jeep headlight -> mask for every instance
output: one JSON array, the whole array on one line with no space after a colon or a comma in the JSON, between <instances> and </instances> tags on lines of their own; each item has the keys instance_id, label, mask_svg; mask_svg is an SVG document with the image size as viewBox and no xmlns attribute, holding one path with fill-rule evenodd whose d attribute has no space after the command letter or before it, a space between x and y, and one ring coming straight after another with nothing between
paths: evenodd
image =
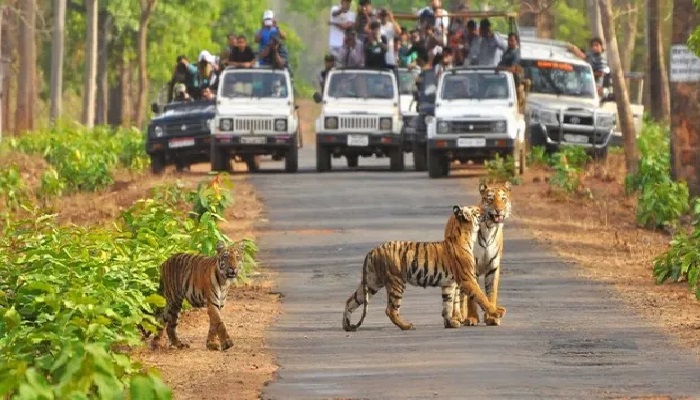
<instances>
[{"instance_id":1,"label":"jeep headlight","mask_svg":"<svg viewBox=\"0 0 700 400\"><path fill-rule=\"evenodd\" d=\"M497 121L492 123L492 129L495 133L496 132L502 133L507 131L507 123L504 121Z\"/></svg>"},{"instance_id":2,"label":"jeep headlight","mask_svg":"<svg viewBox=\"0 0 700 400\"><path fill-rule=\"evenodd\" d=\"M380 118L380 125L379 123L380 130L386 131L392 129L392 119L389 117L382 117L384 118Z\"/></svg>"},{"instance_id":3,"label":"jeep headlight","mask_svg":"<svg viewBox=\"0 0 700 400\"><path fill-rule=\"evenodd\" d=\"M613 127L614 124L615 126L616 120L615 115L608 114L598 115L598 123L601 127L605 128L609 128Z\"/></svg>"},{"instance_id":4,"label":"jeep headlight","mask_svg":"<svg viewBox=\"0 0 700 400\"><path fill-rule=\"evenodd\" d=\"M287 120L285 119L276 119L275 122L275 131L286 131L287 129Z\"/></svg>"},{"instance_id":5,"label":"jeep headlight","mask_svg":"<svg viewBox=\"0 0 700 400\"><path fill-rule=\"evenodd\" d=\"M233 120L229 118L225 118L227 119L221 119L219 123L220 129L223 131L232 131L233 129Z\"/></svg>"},{"instance_id":6,"label":"jeep headlight","mask_svg":"<svg viewBox=\"0 0 700 400\"><path fill-rule=\"evenodd\" d=\"M154 135L157 137L162 137L164 133L164 130L162 126L155 126L154 131Z\"/></svg>"},{"instance_id":7,"label":"jeep headlight","mask_svg":"<svg viewBox=\"0 0 700 400\"><path fill-rule=\"evenodd\" d=\"M215 124L214 126L215 121L214 118L210 118L212 119L207 120L206 124L206 128L211 132L213 131Z\"/></svg>"},{"instance_id":8,"label":"jeep headlight","mask_svg":"<svg viewBox=\"0 0 700 400\"><path fill-rule=\"evenodd\" d=\"M324 128L327 129L337 129L338 127L338 118L336 117L326 117L324 120Z\"/></svg>"},{"instance_id":9,"label":"jeep headlight","mask_svg":"<svg viewBox=\"0 0 700 400\"><path fill-rule=\"evenodd\" d=\"M557 120L556 113L551 110L545 110L539 109L541 110L532 110L530 117L532 123L539 123L547 125L548 124L556 124Z\"/></svg>"},{"instance_id":10,"label":"jeep headlight","mask_svg":"<svg viewBox=\"0 0 700 400\"><path fill-rule=\"evenodd\" d=\"M448 132L449 130L449 123L445 121L438 121L437 126L437 134L444 134Z\"/></svg>"}]
</instances>

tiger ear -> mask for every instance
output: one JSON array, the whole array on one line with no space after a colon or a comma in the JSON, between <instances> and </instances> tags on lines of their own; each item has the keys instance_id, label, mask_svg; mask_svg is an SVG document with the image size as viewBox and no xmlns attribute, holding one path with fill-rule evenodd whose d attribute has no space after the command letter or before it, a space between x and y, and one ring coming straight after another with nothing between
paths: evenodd
<instances>
[{"instance_id":1,"label":"tiger ear","mask_svg":"<svg viewBox=\"0 0 700 400\"><path fill-rule=\"evenodd\" d=\"M225 246L225 245L224 241L218 241L216 248L218 254L224 250Z\"/></svg>"},{"instance_id":2,"label":"tiger ear","mask_svg":"<svg viewBox=\"0 0 700 400\"><path fill-rule=\"evenodd\" d=\"M509 193L510 191L512 186L511 185L510 181L506 181L503 186Z\"/></svg>"},{"instance_id":3,"label":"tiger ear","mask_svg":"<svg viewBox=\"0 0 700 400\"><path fill-rule=\"evenodd\" d=\"M453 214L458 218L462 216L462 210L460 206L456 205L454 205L453 208Z\"/></svg>"},{"instance_id":4,"label":"tiger ear","mask_svg":"<svg viewBox=\"0 0 700 400\"><path fill-rule=\"evenodd\" d=\"M483 182L482 181L479 185L479 192L483 195L486 190L488 189L487 185Z\"/></svg>"}]
</instances>

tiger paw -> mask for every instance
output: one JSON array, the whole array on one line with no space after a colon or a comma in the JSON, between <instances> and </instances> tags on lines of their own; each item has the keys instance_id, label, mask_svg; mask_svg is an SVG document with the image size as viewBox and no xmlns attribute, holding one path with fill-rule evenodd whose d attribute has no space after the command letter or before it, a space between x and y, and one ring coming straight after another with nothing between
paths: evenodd
<instances>
[{"instance_id":1,"label":"tiger paw","mask_svg":"<svg viewBox=\"0 0 700 400\"><path fill-rule=\"evenodd\" d=\"M399 327L401 328L399 329L404 330L415 330L415 328L414 324L410 323L408 323Z\"/></svg>"},{"instance_id":2,"label":"tiger paw","mask_svg":"<svg viewBox=\"0 0 700 400\"><path fill-rule=\"evenodd\" d=\"M485 320L486 325L489 326L500 326L500 318L488 317L486 317Z\"/></svg>"},{"instance_id":3,"label":"tiger paw","mask_svg":"<svg viewBox=\"0 0 700 400\"><path fill-rule=\"evenodd\" d=\"M225 351L234 346L234 344L231 338L228 338L223 341L221 348L222 351Z\"/></svg>"},{"instance_id":4,"label":"tiger paw","mask_svg":"<svg viewBox=\"0 0 700 400\"><path fill-rule=\"evenodd\" d=\"M506 313L506 309L503 307L496 307L496 312L492 314L487 314L485 313L484 317L485 321L487 318L498 319L502 318L504 317Z\"/></svg>"},{"instance_id":5,"label":"tiger paw","mask_svg":"<svg viewBox=\"0 0 700 400\"><path fill-rule=\"evenodd\" d=\"M478 325L480 321L478 316L470 316L466 318L463 323L466 326L476 326Z\"/></svg>"},{"instance_id":6,"label":"tiger paw","mask_svg":"<svg viewBox=\"0 0 700 400\"><path fill-rule=\"evenodd\" d=\"M177 341L179 342L172 343L172 346L177 348L178 349L182 349L189 348L190 346L189 344L181 342Z\"/></svg>"},{"instance_id":7,"label":"tiger paw","mask_svg":"<svg viewBox=\"0 0 700 400\"><path fill-rule=\"evenodd\" d=\"M208 350L220 350L220 346L218 342L212 341L210 341L206 343L206 346Z\"/></svg>"},{"instance_id":8,"label":"tiger paw","mask_svg":"<svg viewBox=\"0 0 700 400\"><path fill-rule=\"evenodd\" d=\"M445 319L444 322L444 327L447 328L458 328L461 326L461 322L459 320L455 319Z\"/></svg>"}]
</instances>

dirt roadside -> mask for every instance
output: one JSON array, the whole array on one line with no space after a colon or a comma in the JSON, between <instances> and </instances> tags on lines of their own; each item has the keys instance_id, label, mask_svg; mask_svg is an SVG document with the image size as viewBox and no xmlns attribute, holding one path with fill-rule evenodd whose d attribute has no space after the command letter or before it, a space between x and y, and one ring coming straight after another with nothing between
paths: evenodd
<instances>
[{"instance_id":1,"label":"dirt roadside","mask_svg":"<svg viewBox=\"0 0 700 400\"><path fill-rule=\"evenodd\" d=\"M666 331L682 346L686 347L700 357L700 304L689 290L686 282L655 284L652 272L654 258L666 250L671 237L667 233L648 231L635 225L636 199L627 197L624 190L624 160L622 154L610 154L607 163L591 166L587 171L583 180L584 186L590 188L593 195L592 199L560 197L549 193L548 172L538 169L530 169L524 178L524 184L514 186L512 197L514 219L531 233L536 240L560 256L578 264L580 276L612 284L620 298L648 321ZM470 193L478 188L468 187Z\"/></svg>"}]
</instances>

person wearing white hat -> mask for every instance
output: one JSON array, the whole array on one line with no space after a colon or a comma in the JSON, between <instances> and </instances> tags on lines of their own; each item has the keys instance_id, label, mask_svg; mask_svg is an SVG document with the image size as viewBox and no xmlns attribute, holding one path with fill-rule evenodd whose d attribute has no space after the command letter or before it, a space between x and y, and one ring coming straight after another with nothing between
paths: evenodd
<instances>
[{"instance_id":1,"label":"person wearing white hat","mask_svg":"<svg viewBox=\"0 0 700 400\"><path fill-rule=\"evenodd\" d=\"M255 42L259 44L258 48L258 52L261 52L268 44L272 35L276 35L280 39L286 39L285 33L278 27L276 19L272 10L266 10L263 14L262 25L261 29L259 29L254 38Z\"/></svg>"}]
</instances>

